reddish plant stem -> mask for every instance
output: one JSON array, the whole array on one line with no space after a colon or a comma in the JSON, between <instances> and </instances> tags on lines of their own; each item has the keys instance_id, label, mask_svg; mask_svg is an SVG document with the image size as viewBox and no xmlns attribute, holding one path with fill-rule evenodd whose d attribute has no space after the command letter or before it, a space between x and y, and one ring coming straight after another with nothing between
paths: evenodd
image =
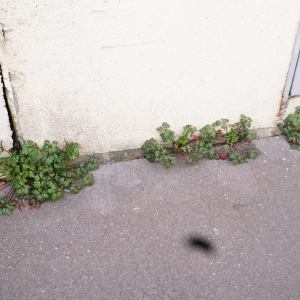
<instances>
[{"instance_id":1,"label":"reddish plant stem","mask_svg":"<svg viewBox=\"0 0 300 300\"><path fill-rule=\"evenodd\" d=\"M12 200L16 192L15 188L12 186L11 187L7 195L6 196L7 200L10 201Z\"/></svg>"}]
</instances>

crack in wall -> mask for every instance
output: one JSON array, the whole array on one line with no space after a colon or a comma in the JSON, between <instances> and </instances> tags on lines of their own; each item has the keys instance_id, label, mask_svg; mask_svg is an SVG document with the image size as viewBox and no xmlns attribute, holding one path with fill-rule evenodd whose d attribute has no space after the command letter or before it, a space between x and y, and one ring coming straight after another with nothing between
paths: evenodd
<instances>
[{"instance_id":1,"label":"crack in wall","mask_svg":"<svg viewBox=\"0 0 300 300\"><path fill-rule=\"evenodd\" d=\"M1 35L0 38L0 72L3 91L3 95L6 106L8 113L10 125L11 129L13 133L12 135L14 146L14 147L18 147L20 143L23 143L23 139L19 136L19 127L17 114L15 104L13 89L11 84L9 72L6 64L5 59L4 53L1 46L4 44L5 38L5 30L4 32L1 22L0 24L0 29L2 33L2 44L1 41Z\"/></svg>"},{"instance_id":2,"label":"crack in wall","mask_svg":"<svg viewBox=\"0 0 300 300\"><path fill-rule=\"evenodd\" d=\"M5 35L5 31L3 27L3 25L4 24L0 23L0 27L2 35L2 39L1 37L2 42L6 40Z\"/></svg>"},{"instance_id":3,"label":"crack in wall","mask_svg":"<svg viewBox=\"0 0 300 300\"><path fill-rule=\"evenodd\" d=\"M279 110L277 116L277 118L278 116L280 120L282 120L286 112L288 106L289 100L288 98L285 102L283 99L283 96L280 102Z\"/></svg>"},{"instance_id":4,"label":"crack in wall","mask_svg":"<svg viewBox=\"0 0 300 300\"><path fill-rule=\"evenodd\" d=\"M0 23L2 35L2 37L4 41L6 40L5 35L5 31Z\"/></svg>"},{"instance_id":5,"label":"crack in wall","mask_svg":"<svg viewBox=\"0 0 300 300\"><path fill-rule=\"evenodd\" d=\"M8 100L6 95L6 91L5 84L3 78L3 74L1 64L0 65L0 75L3 92L3 99L4 97L5 106L7 110L9 120L11 131L12 129L12 134L13 144L14 148L19 146L20 142L19 144L18 138L16 133L15 124L14 124L12 115L8 104Z\"/></svg>"}]
</instances>

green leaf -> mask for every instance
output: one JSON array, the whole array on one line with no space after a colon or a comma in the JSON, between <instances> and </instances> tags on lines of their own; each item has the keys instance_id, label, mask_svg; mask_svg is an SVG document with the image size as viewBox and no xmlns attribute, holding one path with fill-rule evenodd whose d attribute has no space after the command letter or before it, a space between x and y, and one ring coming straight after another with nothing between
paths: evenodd
<instances>
[{"instance_id":1,"label":"green leaf","mask_svg":"<svg viewBox=\"0 0 300 300\"><path fill-rule=\"evenodd\" d=\"M36 197L39 202L42 203L49 199L50 198L49 195L46 190L42 189L36 189L38 190L33 190L33 193Z\"/></svg>"},{"instance_id":2,"label":"green leaf","mask_svg":"<svg viewBox=\"0 0 300 300\"><path fill-rule=\"evenodd\" d=\"M187 137L185 136L180 136L178 139L178 144L185 145L187 145L185 144L189 141Z\"/></svg>"},{"instance_id":3,"label":"green leaf","mask_svg":"<svg viewBox=\"0 0 300 300\"><path fill-rule=\"evenodd\" d=\"M226 152L230 150L230 146L228 145L224 145L222 149L224 153L225 152Z\"/></svg>"},{"instance_id":4,"label":"green leaf","mask_svg":"<svg viewBox=\"0 0 300 300\"><path fill-rule=\"evenodd\" d=\"M89 174L85 176L82 180L85 186L89 186L93 185L94 181L94 177L93 174L89 173Z\"/></svg>"},{"instance_id":5,"label":"green leaf","mask_svg":"<svg viewBox=\"0 0 300 300\"><path fill-rule=\"evenodd\" d=\"M184 135L186 137L192 137L193 135L197 130L196 128L190 125L186 125L183 129L183 131L182 135Z\"/></svg>"}]
</instances>

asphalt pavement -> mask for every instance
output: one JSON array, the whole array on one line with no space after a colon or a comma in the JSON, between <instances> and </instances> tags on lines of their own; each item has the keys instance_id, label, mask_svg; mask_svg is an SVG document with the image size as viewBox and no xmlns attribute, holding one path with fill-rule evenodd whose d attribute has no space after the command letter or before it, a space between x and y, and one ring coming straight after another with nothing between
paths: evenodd
<instances>
[{"instance_id":1,"label":"asphalt pavement","mask_svg":"<svg viewBox=\"0 0 300 300\"><path fill-rule=\"evenodd\" d=\"M94 172L95 184L91 187L85 188L77 195L67 193L62 200L44 203L39 210L15 210L11 216L0 216L0 299L7 300L78 299L83 300L99 299L103 300L132 299L161 299L280 300L300 300L300 232L299 228L300 206L300 152L290 149L283 136L257 140L256 144L262 155L246 164L234 166L229 161L203 160L190 166L182 162L168 170L161 164L152 164L143 159L104 165Z\"/></svg>"}]
</instances>

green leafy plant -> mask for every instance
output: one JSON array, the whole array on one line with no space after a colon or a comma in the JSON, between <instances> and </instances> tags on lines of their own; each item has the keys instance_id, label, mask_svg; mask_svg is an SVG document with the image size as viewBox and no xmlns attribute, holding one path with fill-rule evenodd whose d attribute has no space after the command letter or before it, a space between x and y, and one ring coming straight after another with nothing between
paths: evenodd
<instances>
[{"instance_id":1,"label":"green leafy plant","mask_svg":"<svg viewBox=\"0 0 300 300\"><path fill-rule=\"evenodd\" d=\"M12 210L15 208L16 204L15 202L8 202L6 199L6 197L1 197L0 200L0 215L11 215Z\"/></svg>"},{"instance_id":2,"label":"green leafy plant","mask_svg":"<svg viewBox=\"0 0 300 300\"><path fill-rule=\"evenodd\" d=\"M200 160L205 157L211 159L220 159L224 160L229 159L234 164L247 162L248 158L255 159L260 153L253 142L255 136L250 129L252 120L248 117L241 115L240 122L228 125L229 120L225 119L219 120L210 125L206 125L198 131L196 128L190 125L185 126L180 136L176 139L175 134L170 128L169 123L163 123L157 130L160 134L163 143L159 143L154 139L147 140L142 147L146 158L151 162L163 162L166 168L168 168L177 163L177 158L184 159L189 163Z\"/></svg>"},{"instance_id":3,"label":"green leafy plant","mask_svg":"<svg viewBox=\"0 0 300 300\"><path fill-rule=\"evenodd\" d=\"M282 123L277 124L278 128L282 131L290 145L292 150L293 149L300 150L300 106L295 107L295 112L293 115L292 113L288 115Z\"/></svg>"},{"instance_id":4,"label":"green leafy plant","mask_svg":"<svg viewBox=\"0 0 300 300\"><path fill-rule=\"evenodd\" d=\"M24 206L20 199L24 199L29 201L30 208L39 208L42 203L48 200L56 200L63 197L64 191L68 189L76 194L81 190L83 186L91 186L94 182L94 177L89 171L97 169L99 166L97 157L90 157L89 161L76 164L70 164L71 160L79 157L79 151L80 145L76 143L66 143L61 150L56 141L51 142L46 140L40 149L36 143L30 141L26 142L19 151L16 150L11 153L3 148L2 143L0 145L0 153L4 151L8 152L10 156L0 158L0 170L5 182L10 183L12 187L6 197L1 198L0 207L2 214L10 214L12 209L17 206L21 211Z\"/></svg>"}]
</instances>

